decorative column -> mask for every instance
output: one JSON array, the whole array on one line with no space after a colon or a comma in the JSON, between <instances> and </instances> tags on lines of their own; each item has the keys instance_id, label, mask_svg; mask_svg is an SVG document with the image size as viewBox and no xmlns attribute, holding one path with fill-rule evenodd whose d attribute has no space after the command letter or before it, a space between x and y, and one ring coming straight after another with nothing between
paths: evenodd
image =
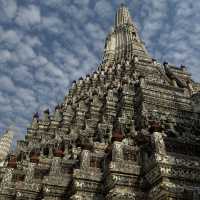
<instances>
[{"instance_id":1,"label":"decorative column","mask_svg":"<svg viewBox=\"0 0 200 200\"><path fill-rule=\"evenodd\" d=\"M92 157L95 155L88 150L82 150L81 154L80 155L80 168L78 169L74 169L73 178L73 185L70 191L74 191L75 192L71 195L70 200L92 200L94 199L99 200L103 199L101 187L102 174L100 169L96 164L92 166L91 167L91 163Z\"/></svg>"},{"instance_id":2,"label":"decorative column","mask_svg":"<svg viewBox=\"0 0 200 200\"><path fill-rule=\"evenodd\" d=\"M16 192L15 190L15 186L13 182L12 181L14 169L6 168L4 173L3 178L0 185L0 199L3 200L13 200Z\"/></svg>"},{"instance_id":3,"label":"decorative column","mask_svg":"<svg viewBox=\"0 0 200 200\"><path fill-rule=\"evenodd\" d=\"M140 173L140 168L136 162L132 160L124 160L128 157L124 155L124 143L119 141L114 141L112 145L112 147L111 152L108 152L108 158L110 153L112 156L111 161L108 166L108 169L104 171L105 183L105 188L104 188L106 195L106 200L119 200L117 199L135 200L136 198L140 199L142 198L141 193L137 191L137 180ZM130 151L134 151L134 149L130 146L127 148L132 150Z\"/></svg>"},{"instance_id":4,"label":"decorative column","mask_svg":"<svg viewBox=\"0 0 200 200\"><path fill-rule=\"evenodd\" d=\"M36 183L34 175L35 175L35 168L36 164L34 163L29 163L27 168L26 170L26 174L25 179L24 181L20 181L16 183L16 200L35 200L40 192L41 192L41 188L42 188L41 184L37 183Z\"/></svg>"},{"instance_id":5,"label":"decorative column","mask_svg":"<svg viewBox=\"0 0 200 200\"><path fill-rule=\"evenodd\" d=\"M57 157L54 157L52 160L51 167L49 175L44 177L43 182L44 199L42 200L61 200L62 197L66 195L66 190L71 180L71 176L70 178L69 174L63 174L62 171L62 162L61 158Z\"/></svg>"}]
</instances>

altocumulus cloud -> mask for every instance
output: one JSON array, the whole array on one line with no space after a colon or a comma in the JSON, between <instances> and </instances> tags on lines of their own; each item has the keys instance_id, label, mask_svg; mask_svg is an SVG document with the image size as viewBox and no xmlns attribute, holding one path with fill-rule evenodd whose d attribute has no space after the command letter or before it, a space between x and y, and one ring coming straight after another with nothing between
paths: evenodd
<instances>
[{"instance_id":1,"label":"altocumulus cloud","mask_svg":"<svg viewBox=\"0 0 200 200\"><path fill-rule=\"evenodd\" d=\"M15 20L18 25L29 28L29 26L32 26L40 23L41 18L40 13L40 8L34 5L29 5L25 7L19 7L19 11L18 12Z\"/></svg>"},{"instance_id":2,"label":"altocumulus cloud","mask_svg":"<svg viewBox=\"0 0 200 200\"><path fill-rule=\"evenodd\" d=\"M166 60L177 65L185 64L189 69L196 81L200 80L199 58L200 46L200 2L191 0L183 1L174 0L170 1L164 0L110 0L112 1L100 0L95 1L89 0L50 0L46 1L40 0L0 0L0 134L9 126L15 127L16 139L22 138L34 112L43 110L48 107L52 109L57 103L62 101L67 90L70 86L72 81L89 72L93 71L101 59L105 38L112 25L116 10L120 3L126 3L141 34L141 36L152 56L158 59L162 62Z\"/></svg>"}]
</instances>

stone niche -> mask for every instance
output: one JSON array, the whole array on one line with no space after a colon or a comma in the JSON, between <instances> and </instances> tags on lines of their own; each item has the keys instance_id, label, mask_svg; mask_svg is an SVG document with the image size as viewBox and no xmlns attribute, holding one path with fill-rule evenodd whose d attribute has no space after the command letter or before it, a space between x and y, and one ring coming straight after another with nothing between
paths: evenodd
<instances>
[{"instance_id":1,"label":"stone niche","mask_svg":"<svg viewBox=\"0 0 200 200\"><path fill-rule=\"evenodd\" d=\"M200 114L200 92L197 93L191 96L193 97L191 97L193 110L195 112L199 112Z\"/></svg>"}]
</instances>

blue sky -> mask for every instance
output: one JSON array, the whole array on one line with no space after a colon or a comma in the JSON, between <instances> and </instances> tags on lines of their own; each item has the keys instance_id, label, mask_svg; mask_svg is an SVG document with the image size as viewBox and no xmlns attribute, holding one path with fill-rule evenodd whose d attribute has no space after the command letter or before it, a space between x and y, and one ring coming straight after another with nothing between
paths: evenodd
<instances>
[{"instance_id":1,"label":"blue sky","mask_svg":"<svg viewBox=\"0 0 200 200\"><path fill-rule=\"evenodd\" d=\"M100 62L104 45L105 38L114 23L114 18L116 10L120 3L125 3L129 8L131 14L139 30L141 37L145 43L148 50L152 56L162 62L167 61L178 66L182 64L188 66L188 70L192 73L195 81L200 81L200 70L199 66L200 46L200 1L188 0L184 1L176 0L129 0L125 1L119 0L52 0L0 0L0 133L2 134L6 127L10 126L15 127L16 134L16 138L22 138L34 112L43 110L48 107L52 110L57 103L62 101L67 90L70 86L72 81L89 72L92 72Z\"/></svg>"}]
</instances>

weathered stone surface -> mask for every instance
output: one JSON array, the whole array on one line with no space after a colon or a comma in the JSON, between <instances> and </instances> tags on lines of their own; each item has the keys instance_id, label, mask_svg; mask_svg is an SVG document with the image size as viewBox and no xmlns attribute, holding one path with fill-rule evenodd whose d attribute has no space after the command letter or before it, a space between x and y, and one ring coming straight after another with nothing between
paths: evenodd
<instances>
[{"instance_id":1,"label":"weathered stone surface","mask_svg":"<svg viewBox=\"0 0 200 200\"><path fill-rule=\"evenodd\" d=\"M14 154L8 154L8 147L10 143L10 139L4 141L0 147L0 152L5 152L0 169L0 200L14 199L19 200L62 200L66 199L77 200L200 200L200 106L199 100L200 84L192 81L191 76L185 67L178 68L165 62L163 66L150 56L142 43L136 28L132 21L127 8L123 4L117 12L114 28L109 34L107 38L102 62L94 73L73 82L72 87L64 98L64 102L55 108L55 112L51 114L49 110L45 110L42 119L36 112L28 129L24 140L18 141L17 148Z\"/></svg>"}]
</instances>

